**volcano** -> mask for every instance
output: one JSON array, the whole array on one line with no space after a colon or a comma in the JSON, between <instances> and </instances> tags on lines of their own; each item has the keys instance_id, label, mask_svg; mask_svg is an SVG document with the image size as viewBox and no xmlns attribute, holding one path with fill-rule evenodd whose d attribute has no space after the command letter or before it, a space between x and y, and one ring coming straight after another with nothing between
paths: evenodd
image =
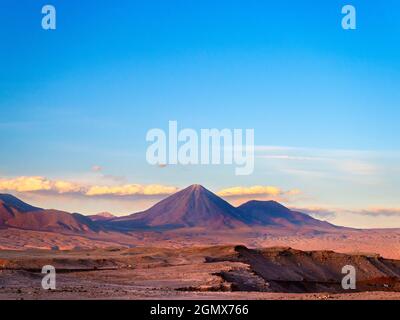
<instances>
[{"instance_id":1,"label":"volcano","mask_svg":"<svg viewBox=\"0 0 400 320\"><path fill-rule=\"evenodd\" d=\"M143 229L164 230L199 227L209 230L217 230L241 228L263 227L268 226L280 228L319 228L327 229L336 227L326 222L320 221L302 213L293 211L274 201L250 201L238 207L234 207L224 200L200 185L192 185L180 191L161 201L149 209L145 211L127 216L109 220L105 222L105 226L114 230L126 231L136 229Z\"/></svg>"},{"instance_id":2,"label":"volcano","mask_svg":"<svg viewBox=\"0 0 400 320\"><path fill-rule=\"evenodd\" d=\"M227 228L229 229L246 226L241 217L241 212L224 200L200 185L193 185L176 193L161 201L146 211L115 219L108 221L108 225L115 229L149 228L164 229L173 229L189 227L202 227L214 229Z\"/></svg>"}]
</instances>

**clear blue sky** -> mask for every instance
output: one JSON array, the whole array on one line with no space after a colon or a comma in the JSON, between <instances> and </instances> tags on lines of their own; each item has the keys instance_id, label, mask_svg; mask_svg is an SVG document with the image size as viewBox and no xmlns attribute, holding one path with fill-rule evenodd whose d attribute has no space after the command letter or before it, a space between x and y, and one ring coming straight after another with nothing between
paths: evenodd
<instances>
[{"instance_id":1,"label":"clear blue sky","mask_svg":"<svg viewBox=\"0 0 400 320\"><path fill-rule=\"evenodd\" d=\"M207 1L154 1L2 0L0 4L0 143L2 150L0 165L0 177L43 176L52 179L81 179L93 165L101 165L108 175L123 177L127 183L157 183L178 186L199 182L216 190L224 187L240 185L276 185L284 189L301 189L310 197L302 200L304 204L318 203L333 206L363 206L363 199L369 198L367 205L396 207L399 194L390 190L400 179L396 160L390 155L400 149L399 119L400 115L400 4L397 0L329 1ZM255 176L239 178L232 175L230 170L211 168L173 168L162 170L151 167L145 161L146 133L150 128L159 127L166 128L169 120L177 120L182 127L199 128L254 128L257 146L290 146L319 158L320 153L332 152L335 159L344 157L345 150L354 154L356 164L381 166L394 169L379 178L379 188L384 191L371 200L371 181L357 180L363 187L359 193L350 196L348 192L361 187L353 182L336 182L289 174L293 168L282 168L283 163L257 164ZM341 28L341 7L350 3L357 8L357 31L346 31ZM57 8L57 31L41 30L41 7L50 3ZM307 171L301 163L295 171ZM335 192L340 183L343 194ZM312 169L322 164L311 164Z\"/></svg>"}]
</instances>

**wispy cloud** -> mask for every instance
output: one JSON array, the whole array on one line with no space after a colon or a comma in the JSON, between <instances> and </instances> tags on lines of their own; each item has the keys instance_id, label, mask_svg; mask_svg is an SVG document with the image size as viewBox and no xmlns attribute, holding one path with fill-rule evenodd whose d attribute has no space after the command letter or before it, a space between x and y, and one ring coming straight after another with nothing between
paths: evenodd
<instances>
[{"instance_id":1,"label":"wispy cloud","mask_svg":"<svg viewBox=\"0 0 400 320\"><path fill-rule=\"evenodd\" d=\"M291 207L292 210L302 212L319 219L333 219L341 215L356 215L374 217L400 217L400 208L381 208L377 207L373 208L353 209L336 208L318 207Z\"/></svg>"},{"instance_id":2,"label":"wispy cloud","mask_svg":"<svg viewBox=\"0 0 400 320\"><path fill-rule=\"evenodd\" d=\"M367 209L355 211L351 211L352 213L362 215L376 217L382 216L389 217L400 217L400 208L369 208L371 209Z\"/></svg>"},{"instance_id":3,"label":"wispy cloud","mask_svg":"<svg viewBox=\"0 0 400 320\"><path fill-rule=\"evenodd\" d=\"M294 174L301 173L302 176L308 172L312 175L317 171L321 176L342 177L356 176L363 177L376 177L389 168L382 165L383 159L400 159L400 153L385 151L352 150L330 149L306 148L302 148L275 146L259 146L255 148L257 158L265 160L276 169L286 173Z\"/></svg>"},{"instance_id":4,"label":"wispy cloud","mask_svg":"<svg viewBox=\"0 0 400 320\"><path fill-rule=\"evenodd\" d=\"M334 218L338 215L334 209L330 209L319 207L291 207L291 211L292 210L300 212L305 213L315 218L325 220L329 220Z\"/></svg>"},{"instance_id":5,"label":"wispy cloud","mask_svg":"<svg viewBox=\"0 0 400 320\"><path fill-rule=\"evenodd\" d=\"M259 157L259 158L270 159L284 160L303 161L328 161L331 159L327 158L318 157L306 156L298 156L283 154L279 154L281 155L264 155Z\"/></svg>"}]
</instances>

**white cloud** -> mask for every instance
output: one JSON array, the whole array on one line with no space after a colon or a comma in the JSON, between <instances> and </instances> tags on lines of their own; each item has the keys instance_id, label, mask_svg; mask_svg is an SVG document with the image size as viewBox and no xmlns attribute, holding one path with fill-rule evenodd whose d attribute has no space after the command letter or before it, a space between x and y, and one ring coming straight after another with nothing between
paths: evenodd
<instances>
[{"instance_id":1,"label":"white cloud","mask_svg":"<svg viewBox=\"0 0 400 320\"><path fill-rule=\"evenodd\" d=\"M245 187L241 186L237 186L223 189L217 192L218 195L224 197L231 197L252 196L270 196L274 197L286 195L296 195L301 192L298 190L294 190L284 191L278 187L272 186L268 186L257 185L253 186L249 186Z\"/></svg>"},{"instance_id":2,"label":"white cloud","mask_svg":"<svg viewBox=\"0 0 400 320\"><path fill-rule=\"evenodd\" d=\"M156 184L145 185L139 184L109 185L96 185L84 184L62 180L53 180L39 176L30 176L32 177L20 176L22 177L10 178L0 178L0 190L8 192L52 192L58 194L74 193L86 196L118 196L141 195L145 196L162 195L167 195L176 192L179 188L172 186L168 186Z\"/></svg>"},{"instance_id":3,"label":"white cloud","mask_svg":"<svg viewBox=\"0 0 400 320\"><path fill-rule=\"evenodd\" d=\"M51 188L51 182L42 177L26 177L22 176L17 178L11 179L0 179L0 190L7 191L28 192L33 191L50 190Z\"/></svg>"},{"instance_id":4,"label":"white cloud","mask_svg":"<svg viewBox=\"0 0 400 320\"><path fill-rule=\"evenodd\" d=\"M89 196L117 195L118 196L141 195L166 195L174 193L178 190L176 187L159 185L148 185L130 184L125 185L117 186L92 186L87 190L86 195Z\"/></svg>"}]
</instances>

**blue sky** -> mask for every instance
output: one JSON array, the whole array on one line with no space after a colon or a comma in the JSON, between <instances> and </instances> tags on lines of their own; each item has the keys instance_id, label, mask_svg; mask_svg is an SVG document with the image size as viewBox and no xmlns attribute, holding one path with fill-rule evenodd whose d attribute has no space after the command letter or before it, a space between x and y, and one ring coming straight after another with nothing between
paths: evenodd
<instances>
[{"instance_id":1,"label":"blue sky","mask_svg":"<svg viewBox=\"0 0 400 320\"><path fill-rule=\"evenodd\" d=\"M360 225L369 218L368 226L400 224L398 184L400 180L399 159L400 50L400 4L396 1L350 1L357 8L357 30L346 31L341 28L341 6L350 3L342 1L179 1L53 1L3 0L0 5L0 142L3 151L0 162L0 176L3 180L35 176L58 180L95 184L156 184L183 187L192 183L201 183L215 191L234 186L272 185L284 190L301 190L301 196L281 199L292 206L392 210L390 215L360 215L338 214L334 220L344 224ZM145 158L147 130L157 127L167 129L169 120L177 120L181 128L254 128L258 149L255 174L247 177L236 177L231 168L210 166L154 168L148 165ZM147 206L156 200L152 197L89 199L72 195L42 195L22 192L19 196L34 200L46 207L54 205L73 211L94 212L101 209L127 213ZM51 3L57 10L57 31L44 31L41 27L41 6ZM102 170L92 171L92 166L101 166Z\"/></svg>"}]
</instances>

